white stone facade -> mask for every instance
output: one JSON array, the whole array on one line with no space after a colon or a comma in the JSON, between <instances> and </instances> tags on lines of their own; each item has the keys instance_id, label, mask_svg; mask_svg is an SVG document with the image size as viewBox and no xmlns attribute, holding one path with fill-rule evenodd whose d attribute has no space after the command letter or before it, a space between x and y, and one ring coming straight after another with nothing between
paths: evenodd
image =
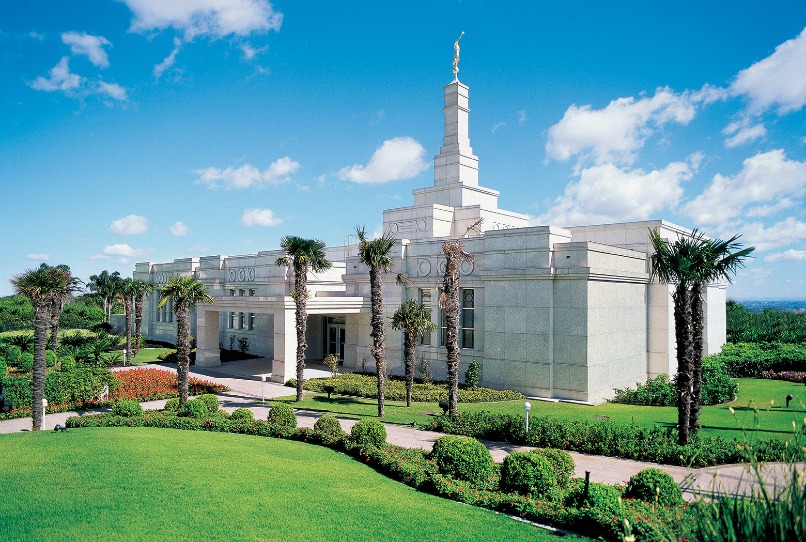
<instances>
[{"instance_id":1,"label":"white stone facade","mask_svg":"<svg viewBox=\"0 0 806 542\"><path fill-rule=\"evenodd\" d=\"M462 350L460 375L474 358L482 367L481 384L495 388L519 390L530 396L598 403L612 397L614 388L629 386L650 376L676 372L671 287L649 282L650 229L658 228L662 236L673 239L690 231L662 220L566 228L551 226L529 227L527 216L497 208L498 192L478 185L479 161L469 144L469 88L456 80L445 87L445 134L440 154L434 157L434 186L413 191L413 206L383 211L384 231L396 237L393 269L387 274L383 292L386 316L391 316L403 301L413 298L431 307L437 330L418 344L417 359L426 358L437 378L445 378L445 348L441 344L441 315L437 304L444 266L441 245L444 240L464 237L465 250L474 255L474 262L462 264L460 283L463 312L460 336ZM191 329L198 342L197 364L207 366L220 364L219 346L229 348L245 337L251 352L273 359L272 380L282 382L295 375L296 332L294 322L293 273L274 264L281 250L242 256L213 256L162 263L137 263L134 277L161 285L170 275L193 275L209 286L216 303L199 307ZM334 267L326 273L309 274L307 359L320 360L329 353L339 353L347 369L373 368L370 331L369 272L359 263L355 246L328 248L326 252ZM709 285L706 302L706 353L718 352L725 340L725 284ZM174 342L177 323L156 308L156 293L144 309L144 328L151 339ZM402 333L386 328L386 360L391 374L403 373ZM396 273L403 273L413 282L404 287L395 284Z\"/></svg>"}]
</instances>

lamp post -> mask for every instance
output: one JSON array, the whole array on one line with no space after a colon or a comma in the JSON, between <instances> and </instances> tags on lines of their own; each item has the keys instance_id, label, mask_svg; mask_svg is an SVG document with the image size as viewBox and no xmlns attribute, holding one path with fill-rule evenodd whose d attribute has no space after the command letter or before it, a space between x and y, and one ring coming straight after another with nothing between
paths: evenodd
<instances>
[{"instance_id":1,"label":"lamp post","mask_svg":"<svg viewBox=\"0 0 806 542\"><path fill-rule=\"evenodd\" d=\"M265 388L266 376L262 374L261 379L261 398L262 402L265 402Z\"/></svg>"},{"instance_id":2,"label":"lamp post","mask_svg":"<svg viewBox=\"0 0 806 542\"><path fill-rule=\"evenodd\" d=\"M123 351L123 364L124 368L126 366L126 362L127 350L126 348L123 348L122 353Z\"/></svg>"},{"instance_id":3,"label":"lamp post","mask_svg":"<svg viewBox=\"0 0 806 542\"><path fill-rule=\"evenodd\" d=\"M46 426L45 421L45 415L46 409L48 405L48 401L44 398L42 400L42 411L43 409L42 416L42 429L44 430Z\"/></svg>"},{"instance_id":4,"label":"lamp post","mask_svg":"<svg viewBox=\"0 0 806 542\"><path fill-rule=\"evenodd\" d=\"M531 405L528 401L524 403L525 417L526 415L525 422L525 429L527 437L528 437L529 427L529 414L531 409Z\"/></svg>"}]
</instances>

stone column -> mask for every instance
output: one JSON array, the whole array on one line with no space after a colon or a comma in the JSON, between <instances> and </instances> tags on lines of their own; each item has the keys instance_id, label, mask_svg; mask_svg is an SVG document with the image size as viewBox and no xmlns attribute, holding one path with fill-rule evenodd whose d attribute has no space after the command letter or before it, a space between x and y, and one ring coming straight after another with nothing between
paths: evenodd
<instances>
[{"instance_id":1,"label":"stone column","mask_svg":"<svg viewBox=\"0 0 806 542\"><path fill-rule=\"evenodd\" d=\"M206 310L201 307L197 307L196 312L197 317L196 324L197 354L196 352L196 365L200 367L221 366L219 344L219 312L214 310Z\"/></svg>"},{"instance_id":2,"label":"stone column","mask_svg":"<svg viewBox=\"0 0 806 542\"><path fill-rule=\"evenodd\" d=\"M281 383L285 383L289 378L296 378L296 353L297 347L295 317L295 309L285 309L273 312L274 330L274 358L272 364L272 381Z\"/></svg>"}]
</instances>

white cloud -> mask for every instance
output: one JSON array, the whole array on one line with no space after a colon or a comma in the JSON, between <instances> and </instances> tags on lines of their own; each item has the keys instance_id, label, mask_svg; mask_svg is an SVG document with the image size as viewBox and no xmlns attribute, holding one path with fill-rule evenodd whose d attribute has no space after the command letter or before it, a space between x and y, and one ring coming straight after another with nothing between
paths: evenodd
<instances>
[{"instance_id":1,"label":"white cloud","mask_svg":"<svg viewBox=\"0 0 806 542\"><path fill-rule=\"evenodd\" d=\"M46 261L50 260L50 255L46 253L29 253L25 256L27 260L40 261Z\"/></svg>"},{"instance_id":2,"label":"white cloud","mask_svg":"<svg viewBox=\"0 0 806 542\"><path fill-rule=\"evenodd\" d=\"M107 260L111 259L111 256L104 254L95 254L97 255L92 255L88 257L89 260L94 261L103 260Z\"/></svg>"},{"instance_id":3,"label":"white cloud","mask_svg":"<svg viewBox=\"0 0 806 542\"><path fill-rule=\"evenodd\" d=\"M181 46L181 42L178 38L174 38L174 47L170 54L161 62L153 67L153 74L155 78L159 79L166 70L170 68L174 64L176 56L179 51Z\"/></svg>"},{"instance_id":4,"label":"white cloud","mask_svg":"<svg viewBox=\"0 0 806 542\"><path fill-rule=\"evenodd\" d=\"M750 110L759 113L775 107L780 115L800 110L806 103L806 28L798 36L779 45L773 54L742 71L738 74L730 89L733 94L745 96L750 101Z\"/></svg>"},{"instance_id":5,"label":"white cloud","mask_svg":"<svg viewBox=\"0 0 806 542\"><path fill-rule=\"evenodd\" d=\"M496 133L498 129L503 127L507 125L507 121L502 121L500 122L494 123L491 129L491 133Z\"/></svg>"},{"instance_id":6,"label":"white cloud","mask_svg":"<svg viewBox=\"0 0 806 542\"><path fill-rule=\"evenodd\" d=\"M276 185L289 181L291 176L299 171L301 167L299 163L286 156L275 161L266 169L262 171L254 165L246 164L236 168L231 166L224 169L210 167L193 171L200 176L196 183L207 186L212 189L245 189L253 186Z\"/></svg>"},{"instance_id":7,"label":"white cloud","mask_svg":"<svg viewBox=\"0 0 806 542\"><path fill-rule=\"evenodd\" d=\"M171 233L175 236L185 236L189 234L189 229L182 221L176 221L170 228Z\"/></svg>"},{"instance_id":8,"label":"white cloud","mask_svg":"<svg viewBox=\"0 0 806 542\"><path fill-rule=\"evenodd\" d=\"M772 263L806 262L806 250L799 250L791 249L783 252L767 255L764 260L765 262Z\"/></svg>"},{"instance_id":9,"label":"white cloud","mask_svg":"<svg viewBox=\"0 0 806 542\"><path fill-rule=\"evenodd\" d=\"M84 33L72 32L66 32L61 35L63 43L69 45L73 54L86 56L95 66L103 68L108 68L110 64L104 46L112 44L107 39L101 36L96 36Z\"/></svg>"},{"instance_id":10,"label":"white cloud","mask_svg":"<svg viewBox=\"0 0 806 542\"><path fill-rule=\"evenodd\" d=\"M148 229L149 222L147 218L137 215L132 214L115 220L110 224L110 231L115 234L120 235L139 235L145 233Z\"/></svg>"},{"instance_id":11,"label":"white cloud","mask_svg":"<svg viewBox=\"0 0 806 542\"><path fill-rule=\"evenodd\" d=\"M243 54L243 58L248 61L253 59L257 55L267 51L268 46L264 46L259 48L253 48L249 43L245 43L240 46L240 48Z\"/></svg>"},{"instance_id":12,"label":"white cloud","mask_svg":"<svg viewBox=\"0 0 806 542\"><path fill-rule=\"evenodd\" d=\"M763 124L749 125L749 120L746 119L729 124L722 132L724 135L734 134L725 140L725 148L732 148L766 137L767 131Z\"/></svg>"},{"instance_id":13,"label":"white cloud","mask_svg":"<svg viewBox=\"0 0 806 542\"><path fill-rule=\"evenodd\" d=\"M643 147L649 136L666 123L688 124L695 117L695 104L698 99L690 93L675 94L670 88L658 88L653 98L643 97L637 100L633 97L621 98L611 101L604 109L594 110L590 105L570 106L560 121L549 129L546 150L548 157L564 161L579 156L580 162L592 160L596 164L614 162L631 164L637 158L636 151Z\"/></svg>"},{"instance_id":14,"label":"white cloud","mask_svg":"<svg viewBox=\"0 0 806 542\"><path fill-rule=\"evenodd\" d=\"M284 220L274 217L273 212L269 209L259 209L246 209L243 214L241 220L242 224L248 227L257 226L265 226L270 227L279 225Z\"/></svg>"},{"instance_id":15,"label":"white cloud","mask_svg":"<svg viewBox=\"0 0 806 542\"><path fill-rule=\"evenodd\" d=\"M783 150L779 149L755 155L743 161L743 168L735 177L726 177L720 174L715 175L712 182L703 193L684 206L683 212L697 223L716 224L723 223L744 213L746 209L748 214L754 212L752 207L754 203L774 202L784 197L795 198L802 196L806 190L806 163L787 159Z\"/></svg>"},{"instance_id":16,"label":"white cloud","mask_svg":"<svg viewBox=\"0 0 806 542\"><path fill-rule=\"evenodd\" d=\"M782 198L777 202L772 204L755 206L747 210L744 215L751 217L764 217L776 214L781 211L795 206L797 202L789 198Z\"/></svg>"},{"instance_id":17,"label":"white cloud","mask_svg":"<svg viewBox=\"0 0 806 542\"><path fill-rule=\"evenodd\" d=\"M266 0L123 0L135 16L132 21L131 30L137 32L148 32L154 30L161 30L172 27L183 34L186 40L190 40L197 36L223 37L231 34L243 36L256 32L279 31L282 23L282 13L275 12L271 4Z\"/></svg>"},{"instance_id":18,"label":"white cloud","mask_svg":"<svg viewBox=\"0 0 806 542\"><path fill-rule=\"evenodd\" d=\"M525 110L519 110L518 113L518 122L521 126L525 124L527 119L527 114Z\"/></svg>"},{"instance_id":19,"label":"white cloud","mask_svg":"<svg viewBox=\"0 0 806 542\"><path fill-rule=\"evenodd\" d=\"M97 91L98 94L103 94L120 101L124 101L128 100L127 91L125 88L116 83L107 83L99 80Z\"/></svg>"},{"instance_id":20,"label":"white cloud","mask_svg":"<svg viewBox=\"0 0 806 542\"><path fill-rule=\"evenodd\" d=\"M787 219L778 222L768 227L758 222L745 225L741 229L743 237L742 241L749 246L755 246L758 251L763 251L785 246L806 239L806 223L802 222L794 217L788 217Z\"/></svg>"},{"instance_id":21,"label":"white cloud","mask_svg":"<svg viewBox=\"0 0 806 542\"><path fill-rule=\"evenodd\" d=\"M410 137L400 137L387 140L376 150L366 166L359 164L349 167L342 168L337 174L339 178L359 183L383 183L398 180L412 178L428 168L428 164L423 160L425 150L420 143Z\"/></svg>"},{"instance_id":22,"label":"white cloud","mask_svg":"<svg viewBox=\"0 0 806 542\"><path fill-rule=\"evenodd\" d=\"M37 77L30 85L33 89L49 92L60 90L66 92L77 89L81 85L83 78L76 74L71 73L69 67L69 60L66 56L61 58L58 64L51 69L48 78L41 76Z\"/></svg>"},{"instance_id":23,"label":"white cloud","mask_svg":"<svg viewBox=\"0 0 806 542\"><path fill-rule=\"evenodd\" d=\"M125 244L120 244L106 245L103 250L103 254L107 256L138 257L143 257L150 253L150 249L133 248L129 245L124 243Z\"/></svg>"},{"instance_id":24,"label":"white cloud","mask_svg":"<svg viewBox=\"0 0 806 542\"><path fill-rule=\"evenodd\" d=\"M673 162L663 169L646 172L641 169L624 169L611 164L598 165L583 170L579 180L568 185L564 193L546 213L532 220L531 224L556 224L567 226L596 223L622 222L629 220L647 220L657 213L678 203L683 193L681 183L692 178L692 167L684 162Z\"/></svg>"}]
</instances>

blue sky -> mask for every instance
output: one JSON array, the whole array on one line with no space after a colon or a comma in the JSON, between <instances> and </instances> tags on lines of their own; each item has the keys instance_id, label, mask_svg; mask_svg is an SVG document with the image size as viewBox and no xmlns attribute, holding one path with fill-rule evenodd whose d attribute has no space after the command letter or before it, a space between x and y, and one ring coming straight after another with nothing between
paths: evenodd
<instances>
[{"instance_id":1,"label":"blue sky","mask_svg":"<svg viewBox=\"0 0 806 542\"><path fill-rule=\"evenodd\" d=\"M470 86L470 140L480 160L480 184L500 191L499 207L529 215L535 224L567 225L661 218L723 237L741 233L743 242L759 248L728 294L733 298L806 298L806 3L801 1L629 2L338 2L238 0L33 1L0 3L0 182L4 202L0 216L0 295L11 294L10 276L42 263L68 264L81 279L105 269L131 274L135 262L215 254L234 255L276 248L284 234L321 238L329 245L342 245L357 223L379 231L383 209L411 205L411 190L433 184L432 160L442 139L442 87L452 80L453 42L463 30L459 80Z\"/></svg>"}]
</instances>

